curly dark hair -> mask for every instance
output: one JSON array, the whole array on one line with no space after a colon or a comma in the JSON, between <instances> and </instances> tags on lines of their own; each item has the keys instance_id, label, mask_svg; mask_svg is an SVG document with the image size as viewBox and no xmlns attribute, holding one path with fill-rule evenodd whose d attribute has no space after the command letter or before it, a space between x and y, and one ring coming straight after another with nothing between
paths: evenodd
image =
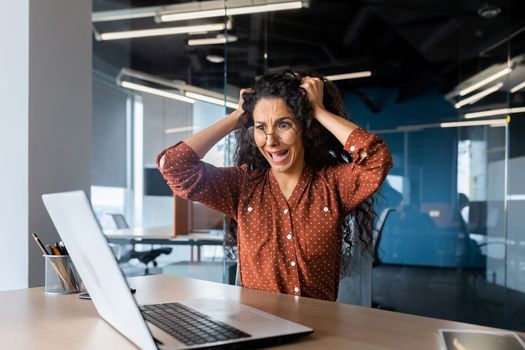
<instances>
[{"instance_id":1,"label":"curly dark hair","mask_svg":"<svg viewBox=\"0 0 525 350\"><path fill-rule=\"evenodd\" d=\"M242 94L244 115L240 118L242 126L237 132L236 137L237 141L234 156L234 163L238 165L247 164L250 169L260 169L271 168L269 164L257 147L246 141L247 128L254 125L253 111L258 101L264 98L283 98L288 108L293 114L302 129L302 136L305 149L305 166L315 171L330 166L352 161L352 155L344 150L340 141L330 132L318 122L314 115L313 107L304 88L300 86L304 77L317 77L323 80L324 84L323 101L325 109L334 114L346 118L346 114L343 101L338 89L332 82L319 75L287 71L282 73L268 74L258 79L250 89ZM362 243L362 252L367 251L372 254L374 250L373 245L374 222L376 215L373 205L374 199L370 197L355 208L344 220L342 230L343 242L343 259L351 259L350 251L352 247L352 236L357 237ZM233 239L232 244L236 241L236 222L232 220L228 231ZM347 275L349 271L344 270L349 264L343 261L341 274Z\"/></svg>"}]
</instances>

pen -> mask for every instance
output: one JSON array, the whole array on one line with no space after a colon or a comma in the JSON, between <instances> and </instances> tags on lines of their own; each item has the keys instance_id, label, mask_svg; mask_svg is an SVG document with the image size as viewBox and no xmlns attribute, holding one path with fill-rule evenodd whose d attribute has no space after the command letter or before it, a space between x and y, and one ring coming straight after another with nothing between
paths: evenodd
<instances>
[{"instance_id":1,"label":"pen","mask_svg":"<svg viewBox=\"0 0 525 350\"><path fill-rule=\"evenodd\" d=\"M58 250L60 256L61 255L67 255L64 252L64 251L61 246L60 246L58 242L55 242L53 246Z\"/></svg>"},{"instance_id":2,"label":"pen","mask_svg":"<svg viewBox=\"0 0 525 350\"><path fill-rule=\"evenodd\" d=\"M64 254L65 255L69 255L69 254L66 248L64 243L61 241L60 240L59 245L61 248Z\"/></svg>"},{"instance_id":3,"label":"pen","mask_svg":"<svg viewBox=\"0 0 525 350\"><path fill-rule=\"evenodd\" d=\"M43 244L38 237L36 233L32 233L32 236L35 241L40 249L41 249L44 255L48 255L50 254L46 248Z\"/></svg>"}]
</instances>

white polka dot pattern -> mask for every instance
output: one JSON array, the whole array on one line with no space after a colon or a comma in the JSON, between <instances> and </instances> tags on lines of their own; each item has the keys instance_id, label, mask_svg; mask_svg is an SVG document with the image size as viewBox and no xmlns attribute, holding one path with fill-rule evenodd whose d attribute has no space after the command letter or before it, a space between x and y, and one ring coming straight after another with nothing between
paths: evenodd
<instances>
[{"instance_id":1,"label":"white polka dot pattern","mask_svg":"<svg viewBox=\"0 0 525 350\"><path fill-rule=\"evenodd\" d=\"M353 162L326 168L316 172L306 168L288 200L283 195L271 171L261 169L249 171L247 166L218 168L201 161L190 147L182 142L164 151L158 156L157 161L165 154L164 168L160 169L174 193L184 198L200 202L237 220L238 224L238 241L241 282L244 287L331 300L337 297L341 256L342 220L352 209L378 189L392 165L391 155L386 145L378 135L369 133L362 129L356 129L349 136L344 148L353 155Z\"/></svg>"}]
</instances>

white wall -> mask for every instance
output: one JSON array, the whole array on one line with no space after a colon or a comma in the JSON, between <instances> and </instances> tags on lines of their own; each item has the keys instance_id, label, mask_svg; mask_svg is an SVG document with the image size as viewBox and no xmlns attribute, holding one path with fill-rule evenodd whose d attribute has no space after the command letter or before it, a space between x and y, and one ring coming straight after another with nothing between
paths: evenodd
<instances>
[{"instance_id":1,"label":"white wall","mask_svg":"<svg viewBox=\"0 0 525 350\"><path fill-rule=\"evenodd\" d=\"M28 196L28 82L29 0L18 0L4 3L0 12L0 47L5 48L0 57L0 104L1 108L0 119L0 240L9 249L4 249L0 257L0 290L14 289L28 287L28 253L27 249L28 237L27 232Z\"/></svg>"},{"instance_id":2,"label":"white wall","mask_svg":"<svg viewBox=\"0 0 525 350\"><path fill-rule=\"evenodd\" d=\"M43 285L43 259L34 242L28 239L30 232L37 232L45 243L59 240L40 198L43 193L82 189L89 193L91 160L91 2L80 0L21 0L4 3L0 14L0 45L8 49L0 55L0 96L2 108L0 134L0 160L2 167L0 174L0 203L2 242L10 244L0 257L1 280L0 290Z\"/></svg>"}]
</instances>

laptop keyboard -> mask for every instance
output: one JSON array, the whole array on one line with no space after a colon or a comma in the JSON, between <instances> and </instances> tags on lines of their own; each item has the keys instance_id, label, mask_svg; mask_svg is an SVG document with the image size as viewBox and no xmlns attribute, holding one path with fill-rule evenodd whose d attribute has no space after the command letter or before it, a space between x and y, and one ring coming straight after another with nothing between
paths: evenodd
<instances>
[{"instance_id":1,"label":"laptop keyboard","mask_svg":"<svg viewBox=\"0 0 525 350\"><path fill-rule=\"evenodd\" d=\"M196 345L211 342L232 340L251 336L237 329L219 321L213 320L208 316L179 303L167 303L163 304L145 305L140 308L145 320L150 322L186 345Z\"/></svg>"}]
</instances>

